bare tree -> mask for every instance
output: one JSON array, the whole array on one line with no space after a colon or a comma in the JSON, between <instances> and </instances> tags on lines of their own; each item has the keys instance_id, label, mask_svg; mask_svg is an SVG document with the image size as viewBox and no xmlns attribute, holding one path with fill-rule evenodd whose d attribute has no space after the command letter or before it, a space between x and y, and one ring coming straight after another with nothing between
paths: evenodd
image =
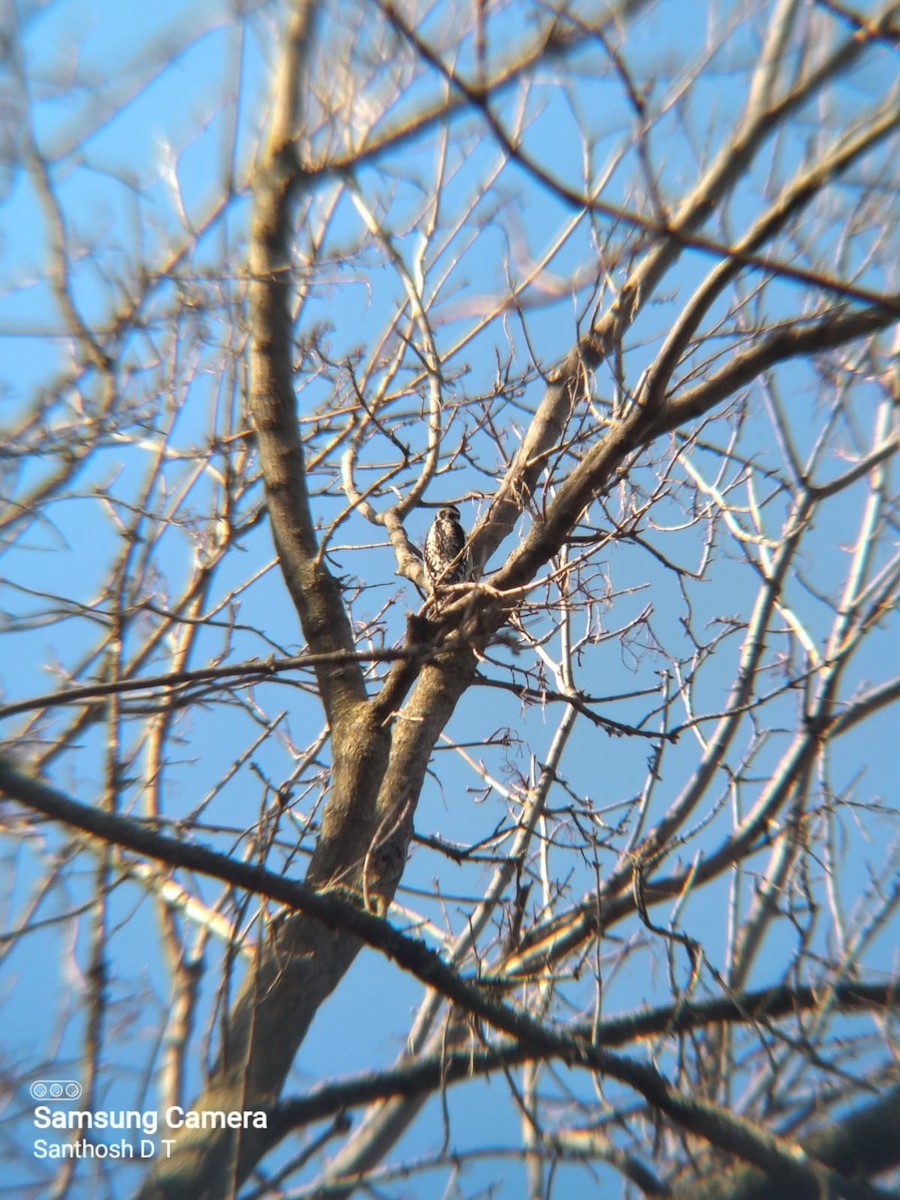
<instances>
[{"instance_id":1,"label":"bare tree","mask_svg":"<svg viewBox=\"0 0 900 1200\"><path fill-rule=\"evenodd\" d=\"M10 8L4 33L4 181L16 219L41 222L35 258L9 257L0 325L10 351L3 444L4 804L6 960L46 1039L27 1047L13 1017L4 1051L5 1141L25 1194L162 1198L387 1195L587 1194L724 1197L886 1196L900 1164L896 1023L898 870L891 709L900 696L894 612L900 574L891 468L897 445L897 5L750 4L321 3L293 0L181 25L120 66L50 51L42 24L65 16ZM251 1114L235 1126L179 1127L139 1175L107 1157L34 1158L30 1081L66 1071L83 1087L82 1109ZM460 512L468 546L426 579L420 550L438 507ZM314 1020L328 1063L345 1063L339 1041L372 1035L353 1073L302 1069ZM137 132L155 111L156 163Z\"/></svg>"}]
</instances>

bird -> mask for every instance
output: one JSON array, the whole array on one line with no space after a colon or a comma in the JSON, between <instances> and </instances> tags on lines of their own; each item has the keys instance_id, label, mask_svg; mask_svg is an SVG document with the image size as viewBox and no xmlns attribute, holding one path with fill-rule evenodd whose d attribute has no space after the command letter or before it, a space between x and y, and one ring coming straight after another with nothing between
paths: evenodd
<instances>
[{"instance_id":1,"label":"bird","mask_svg":"<svg viewBox=\"0 0 900 1200\"><path fill-rule=\"evenodd\" d=\"M460 513L456 506L448 505L440 508L426 536L423 551L425 572L430 594L434 595L439 587L467 581L471 578L472 572L470 553L466 544L466 535L460 523Z\"/></svg>"}]
</instances>

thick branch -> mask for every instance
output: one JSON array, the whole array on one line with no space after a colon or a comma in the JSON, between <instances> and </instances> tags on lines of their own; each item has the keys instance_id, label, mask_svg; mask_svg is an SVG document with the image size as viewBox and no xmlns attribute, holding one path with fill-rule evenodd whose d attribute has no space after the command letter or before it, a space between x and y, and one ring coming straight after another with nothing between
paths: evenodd
<instances>
[{"instance_id":1,"label":"thick branch","mask_svg":"<svg viewBox=\"0 0 900 1200\"><path fill-rule=\"evenodd\" d=\"M896 1136L900 1123L900 1085L879 1099L835 1121L802 1142L805 1152L844 1177L870 1179L900 1164L900 1139ZM797 1181L777 1176L765 1176L755 1169L741 1168L717 1173L705 1180L691 1183L673 1193L672 1200L819 1200L820 1195L852 1193L828 1193L811 1186L798 1186ZM860 1190L857 1194L884 1195Z\"/></svg>"},{"instance_id":2,"label":"thick branch","mask_svg":"<svg viewBox=\"0 0 900 1200\"><path fill-rule=\"evenodd\" d=\"M349 1108L393 1097L414 1097L454 1083L534 1059L534 1048L506 1043L476 1050L469 1044L455 1050L445 1045L438 1054L408 1057L393 1068L323 1084L304 1096L284 1101L273 1110L269 1131L272 1145L298 1127L339 1114ZM821 1003L820 989L809 987L790 988L785 986L743 994L739 999L720 998L695 1004L680 1003L604 1019L596 1029L596 1041L606 1047L629 1045L639 1039L672 1036L723 1022L740 1024L816 1011ZM900 980L892 984L842 984L830 995L835 1009L844 1012L874 1012L900 1009ZM847 1173L849 1158L836 1159L830 1164ZM883 1158L872 1156L873 1169L882 1169ZM857 1164L849 1173L864 1173Z\"/></svg>"},{"instance_id":3,"label":"thick branch","mask_svg":"<svg viewBox=\"0 0 900 1200\"><path fill-rule=\"evenodd\" d=\"M687 392L668 401L659 413L652 416L635 406L592 447L559 488L542 521L536 521L523 542L491 582L498 588L512 588L527 582L554 555L587 504L610 487L618 469L629 456L659 436L705 414L776 363L805 354L823 352L890 326L895 318L882 307L860 311L832 313L806 327L777 330L746 352L734 356L720 372Z\"/></svg>"},{"instance_id":4,"label":"thick branch","mask_svg":"<svg viewBox=\"0 0 900 1200\"><path fill-rule=\"evenodd\" d=\"M731 355L723 368L700 383L671 397L652 428L652 435L670 431L693 419L703 415L717 404L750 384L764 372L778 363L810 354L823 353L857 339L869 336L889 327L896 322L897 317L880 306L861 310L832 311L820 319L804 325L793 325L778 329L762 338L749 349Z\"/></svg>"},{"instance_id":5,"label":"thick branch","mask_svg":"<svg viewBox=\"0 0 900 1200\"><path fill-rule=\"evenodd\" d=\"M338 583L317 556L317 545L307 489L303 447L300 439L293 374L292 271L290 246L292 205L305 177L296 151L300 119L300 94L312 45L318 5L314 0L299 0L289 20L275 93L272 127L254 180L254 202L250 236L251 285L250 408L255 426L273 536L284 576L311 650L318 654L350 653L355 645ZM366 690L359 665L348 661L320 665L316 670L328 718L334 729L346 704L365 700Z\"/></svg>"}]
</instances>

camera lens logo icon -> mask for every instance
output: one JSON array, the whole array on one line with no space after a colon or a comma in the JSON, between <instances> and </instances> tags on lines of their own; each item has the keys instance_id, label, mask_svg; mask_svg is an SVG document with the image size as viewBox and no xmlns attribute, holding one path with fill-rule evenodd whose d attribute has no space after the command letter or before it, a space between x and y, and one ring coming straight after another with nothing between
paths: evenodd
<instances>
[{"instance_id":1,"label":"camera lens logo icon","mask_svg":"<svg viewBox=\"0 0 900 1200\"><path fill-rule=\"evenodd\" d=\"M69 1079L44 1079L33 1081L29 1089L31 1097L36 1100L75 1100L81 1096L83 1090L81 1085L78 1081Z\"/></svg>"}]
</instances>

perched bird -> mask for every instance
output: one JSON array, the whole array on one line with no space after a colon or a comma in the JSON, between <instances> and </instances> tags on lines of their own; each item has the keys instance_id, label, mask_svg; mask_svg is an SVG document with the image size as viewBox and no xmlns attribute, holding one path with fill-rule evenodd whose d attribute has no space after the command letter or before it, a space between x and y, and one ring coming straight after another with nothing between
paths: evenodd
<instances>
[{"instance_id":1,"label":"perched bird","mask_svg":"<svg viewBox=\"0 0 900 1200\"><path fill-rule=\"evenodd\" d=\"M460 512L455 506L449 505L439 509L426 537L423 552L424 565L429 591L433 595L440 586L463 582L471 579L471 562L464 531L460 523Z\"/></svg>"}]
</instances>

